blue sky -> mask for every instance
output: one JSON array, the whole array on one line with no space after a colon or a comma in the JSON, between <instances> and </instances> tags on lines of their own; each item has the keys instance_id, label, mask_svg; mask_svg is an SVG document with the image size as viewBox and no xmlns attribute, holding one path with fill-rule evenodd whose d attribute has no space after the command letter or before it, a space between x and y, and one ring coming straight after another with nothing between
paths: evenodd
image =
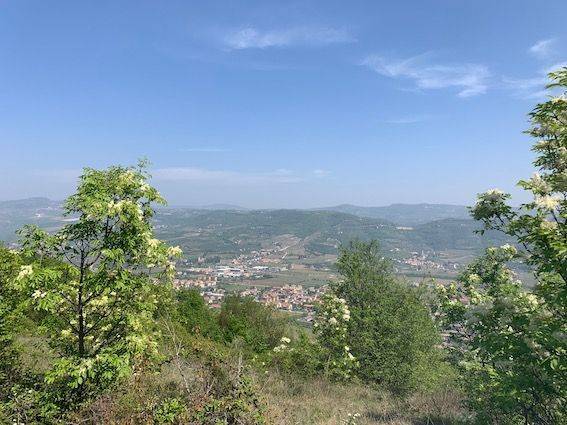
<instances>
[{"instance_id":1,"label":"blue sky","mask_svg":"<svg viewBox=\"0 0 567 425\"><path fill-rule=\"evenodd\" d=\"M46 196L60 200L72 191L82 166L103 167L113 163L132 164L145 155L153 164L154 183L172 204L197 205L226 202L251 207L310 207L346 203L365 205L428 202L472 204L477 193L496 186L514 193L519 201L524 199L514 182L532 173L530 141L524 134L529 110L544 96L545 71L567 60L567 3L563 1L470 1L466 0L242 2L132 1L55 1L2 0L0 4L0 199Z\"/></svg>"}]
</instances>

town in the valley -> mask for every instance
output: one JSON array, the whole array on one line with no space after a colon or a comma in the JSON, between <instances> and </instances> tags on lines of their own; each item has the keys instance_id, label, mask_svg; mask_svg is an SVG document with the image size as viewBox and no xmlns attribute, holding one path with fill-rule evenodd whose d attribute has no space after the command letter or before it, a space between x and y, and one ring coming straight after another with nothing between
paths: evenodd
<instances>
[{"instance_id":1,"label":"town in the valley","mask_svg":"<svg viewBox=\"0 0 567 425\"><path fill-rule=\"evenodd\" d=\"M280 310L296 313L301 321L312 322L315 308L320 298L328 288L329 283L339 278L333 268L334 255L329 257L326 264L311 263L306 259L294 257L297 261L291 261L286 251L277 247L273 249L264 249L240 255L235 258L219 260L218 257L213 263L205 257L198 257L193 260L183 259L179 260L174 284L175 288L192 288L198 290L212 308L218 308L226 294L237 293L243 296L251 297L257 301ZM453 273L460 268L459 264L451 261L441 262L432 260L427 253L412 252L410 256L393 260L396 271L406 271L411 277L408 282L413 285L418 285L424 282L431 273ZM316 275L310 279L304 279L305 275Z\"/></svg>"}]
</instances>

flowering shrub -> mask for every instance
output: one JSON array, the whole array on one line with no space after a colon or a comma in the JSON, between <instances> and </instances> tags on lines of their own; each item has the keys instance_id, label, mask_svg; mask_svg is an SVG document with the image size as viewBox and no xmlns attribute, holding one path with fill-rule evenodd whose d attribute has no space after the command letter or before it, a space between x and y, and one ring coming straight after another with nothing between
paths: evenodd
<instances>
[{"instance_id":1,"label":"flowering shrub","mask_svg":"<svg viewBox=\"0 0 567 425\"><path fill-rule=\"evenodd\" d=\"M461 372L465 386L470 396L470 404L479 414L480 420L487 420L498 412L510 415L512 421L521 419L522 415L544 419L540 423L553 423L561 401L557 399L561 385L561 364L565 351L559 343L561 336L548 327L553 313L546 307L545 302L538 294L525 291L513 273L506 267L506 263L517 256L516 249L508 245L497 248L489 248L484 256L469 266L459 279L460 285L440 286L443 313L442 320L449 336L448 340L452 358Z\"/></svg>"},{"instance_id":2,"label":"flowering shrub","mask_svg":"<svg viewBox=\"0 0 567 425\"><path fill-rule=\"evenodd\" d=\"M290 338L286 338L285 336L280 339L280 344L273 349L274 352L282 352L290 349L288 344L291 342Z\"/></svg>"},{"instance_id":3,"label":"flowering shrub","mask_svg":"<svg viewBox=\"0 0 567 425\"><path fill-rule=\"evenodd\" d=\"M333 379L344 381L350 379L355 368L359 366L356 359L352 354L348 345L347 326L350 319L350 311L345 299L337 297L332 291L328 291L323 297L317 313L317 317L314 326L314 332L316 333L318 341L325 351L324 368L328 375Z\"/></svg>"},{"instance_id":4,"label":"flowering shrub","mask_svg":"<svg viewBox=\"0 0 567 425\"><path fill-rule=\"evenodd\" d=\"M147 184L148 175L144 163L137 167L111 167L106 170L85 169L76 193L65 202L65 214L78 218L54 234L50 234L36 227L26 227L20 231L23 258L30 264L22 265L10 286L34 309L41 312L42 326L59 357L46 375L47 385L60 385L68 391L66 397L61 391L57 396L64 400L62 404L72 405L94 395L131 371L137 360L157 353L157 343L152 334L153 315L158 306L159 283L166 283L174 272L174 260L182 254L178 247L170 247L153 237L152 218L153 214L152 203L164 203L158 192Z\"/></svg>"},{"instance_id":5,"label":"flowering shrub","mask_svg":"<svg viewBox=\"0 0 567 425\"><path fill-rule=\"evenodd\" d=\"M519 182L520 186L532 193L533 200L515 209L506 203L510 196L498 190L492 190L480 195L472 212L474 217L483 222L485 229L497 230L517 238L519 251L508 245L498 248L489 248L484 256L469 266L459 279L460 284L441 289L442 309L442 320L450 337L449 341L455 362L460 367L471 406L476 410L481 422L554 424L565 423L567 407L567 323L566 319L567 293L567 134L567 67L550 74L552 87L564 90L563 94L537 106L531 114L533 127L527 132L538 140L533 149L538 155L534 165L540 170L530 179ZM533 268L537 282L533 292L526 291L505 264L512 259L521 259Z\"/></svg>"},{"instance_id":6,"label":"flowering shrub","mask_svg":"<svg viewBox=\"0 0 567 425\"><path fill-rule=\"evenodd\" d=\"M319 375L322 369L323 350L319 343L311 338L304 332L300 331L298 336L292 340L286 337L283 337L280 344L275 347L265 361L260 360L262 368L267 363L281 373L284 372L294 374L304 378Z\"/></svg>"}]
</instances>

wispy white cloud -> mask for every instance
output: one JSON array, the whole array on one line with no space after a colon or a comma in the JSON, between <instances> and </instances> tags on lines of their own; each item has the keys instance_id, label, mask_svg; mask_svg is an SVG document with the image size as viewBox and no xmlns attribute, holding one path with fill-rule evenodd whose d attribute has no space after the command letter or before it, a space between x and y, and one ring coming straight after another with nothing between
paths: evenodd
<instances>
[{"instance_id":1,"label":"wispy white cloud","mask_svg":"<svg viewBox=\"0 0 567 425\"><path fill-rule=\"evenodd\" d=\"M230 149L213 147L193 147L191 148L185 148L179 149L183 152L205 153L217 153L230 152Z\"/></svg>"},{"instance_id":2,"label":"wispy white cloud","mask_svg":"<svg viewBox=\"0 0 567 425\"><path fill-rule=\"evenodd\" d=\"M539 71L537 76L528 78L517 78L503 77L504 87L511 91L514 96L525 99L541 99L550 94L549 90L545 88L549 81L547 74L560 68L567 67L567 62L560 62Z\"/></svg>"},{"instance_id":3,"label":"wispy white cloud","mask_svg":"<svg viewBox=\"0 0 567 425\"><path fill-rule=\"evenodd\" d=\"M534 56L543 59L547 58L551 56L556 52L554 48L557 41L554 37L549 39L539 40L533 45L527 51Z\"/></svg>"},{"instance_id":4,"label":"wispy white cloud","mask_svg":"<svg viewBox=\"0 0 567 425\"><path fill-rule=\"evenodd\" d=\"M304 181L304 178L290 170L284 169L280 169L272 171L255 173L249 172L242 172L226 170L215 170L193 167L170 167L156 169L152 171L153 178L159 181L188 181L219 184L226 185L243 185L266 184L281 184L298 183Z\"/></svg>"},{"instance_id":5,"label":"wispy white cloud","mask_svg":"<svg viewBox=\"0 0 567 425\"><path fill-rule=\"evenodd\" d=\"M224 36L222 40L226 47L237 50L246 49L263 49L273 47L308 46L319 46L331 44L356 42L356 40L347 30L324 27L298 27L276 30L269 30L263 31L253 27L246 27L241 29L230 32Z\"/></svg>"},{"instance_id":6,"label":"wispy white cloud","mask_svg":"<svg viewBox=\"0 0 567 425\"><path fill-rule=\"evenodd\" d=\"M457 95L464 98L484 94L488 87L488 79L490 74L486 66L478 64L457 64L453 65L431 64L429 58L430 54L424 54L401 60L392 60L376 55L370 55L363 60L361 64L368 67L381 75L393 78L403 78L412 80L419 89L431 90L449 88L456 88L458 91Z\"/></svg>"}]
</instances>

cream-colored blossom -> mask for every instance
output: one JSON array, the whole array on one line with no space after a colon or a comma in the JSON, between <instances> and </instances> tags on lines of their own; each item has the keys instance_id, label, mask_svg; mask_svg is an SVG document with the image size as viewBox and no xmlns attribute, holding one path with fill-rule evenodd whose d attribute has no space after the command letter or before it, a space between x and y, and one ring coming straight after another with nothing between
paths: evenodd
<instances>
[{"instance_id":1,"label":"cream-colored blossom","mask_svg":"<svg viewBox=\"0 0 567 425\"><path fill-rule=\"evenodd\" d=\"M549 231L557 230L558 226L557 222L553 221L547 221L545 220L541 222L540 227L542 230Z\"/></svg>"},{"instance_id":2,"label":"cream-colored blossom","mask_svg":"<svg viewBox=\"0 0 567 425\"><path fill-rule=\"evenodd\" d=\"M152 248L156 248L160 245L160 241L159 240L155 238L152 238L148 240L148 245Z\"/></svg>"},{"instance_id":3,"label":"cream-colored blossom","mask_svg":"<svg viewBox=\"0 0 567 425\"><path fill-rule=\"evenodd\" d=\"M178 246L173 246L175 247L170 247L168 248L168 252L169 256L176 257L181 255L182 253L182 251L180 247Z\"/></svg>"},{"instance_id":4,"label":"cream-colored blossom","mask_svg":"<svg viewBox=\"0 0 567 425\"><path fill-rule=\"evenodd\" d=\"M36 299L39 298L43 298L48 294L38 289L32 293L32 298Z\"/></svg>"},{"instance_id":5,"label":"cream-colored blossom","mask_svg":"<svg viewBox=\"0 0 567 425\"><path fill-rule=\"evenodd\" d=\"M500 247L503 251L511 255L513 255L517 254L517 249L513 246L509 244L505 244Z\"/></svg>"},{"instance_id":6,"label":"cream-colored blossom","mask_svg":"<svg viewBox=\"0 0 567 425\"><path fill-rule=\"evenodd\" d=\"M493 188L493 189L488 190L487 189L486 194L493 195L500 195L504 193L503 191L497 188Z\"/></svg>"},{"instance_id":7,"label":"cream-colored blossom","mask_svg":"<svg viewBox=\"0 0 567 425\"><path fill-rule=\"evenodd\" d=\"M530 181L532 188L536 191L540 193L547 193L552 190L551 189L548 183L543 179L539 173L534 173Z\"/></svg>"},{"instance_id":8,"label":"cream-colored blossom","mask_svg":"<svg viewBox=\"0 0 567 425\"><path fill-rule=\"evenodd\" d=\"M23 265L25 266L21 266L19 273L17 277L17 280L21 280L33 274L33 266L31 265Z\"/></svg>"},{"instance_id":9,"label":"cream-colored blossom","mask_svg":"<svg viewBox=\"0 0 567 425\"><path fill-rule=\"evenodd\" d=\"M555 209L559 204L560 200L558 197L554 196L538 196L535 200L536 206L541 209L551 211Z\"/></svg>"}]
</instances>

